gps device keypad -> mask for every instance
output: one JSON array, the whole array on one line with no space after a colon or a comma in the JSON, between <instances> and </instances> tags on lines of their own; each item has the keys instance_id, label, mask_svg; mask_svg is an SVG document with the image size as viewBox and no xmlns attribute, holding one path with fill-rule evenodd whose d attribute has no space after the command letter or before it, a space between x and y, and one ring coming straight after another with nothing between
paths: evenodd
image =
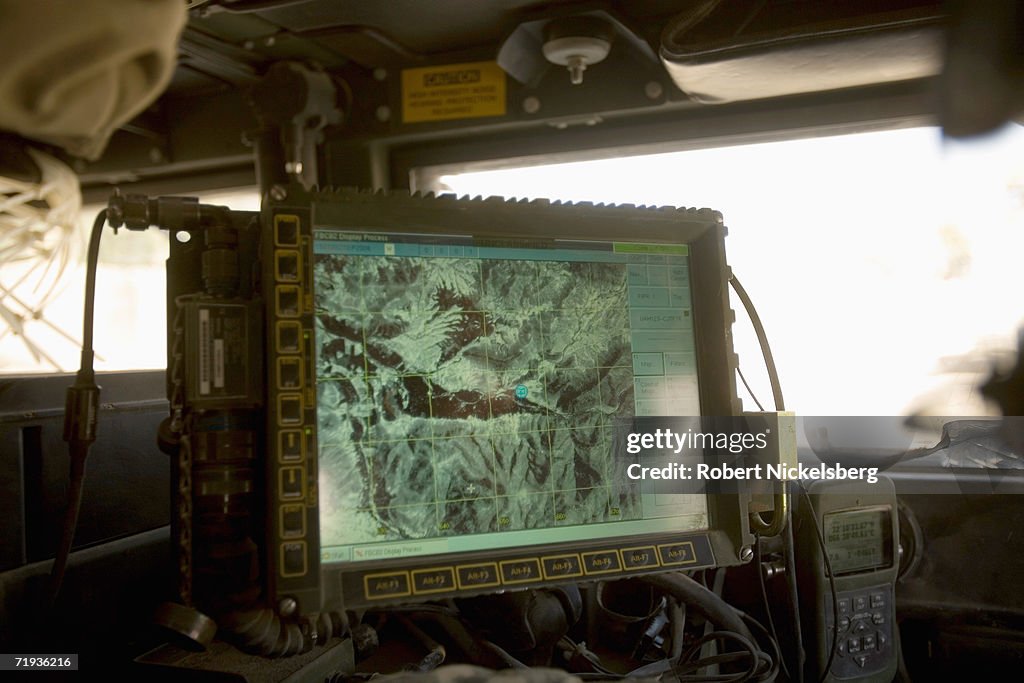
<instances>
[{"instance_id":1,"label":"gps device keypad","mask_svg":"<svg viewBox=\"0 0 1024 683\"><path fill-rule=\"evenodd\" d=\"M892 643L892 586L885 585L864 589L841 591L836 594L838 610L838 642L831 670L834 675L843 678L867 674L873 671L884 669L891 653ZM832 639L834 626L832 604L827 594L825 600L826 615L829 643Z\"/></svg>"}]
</instances>

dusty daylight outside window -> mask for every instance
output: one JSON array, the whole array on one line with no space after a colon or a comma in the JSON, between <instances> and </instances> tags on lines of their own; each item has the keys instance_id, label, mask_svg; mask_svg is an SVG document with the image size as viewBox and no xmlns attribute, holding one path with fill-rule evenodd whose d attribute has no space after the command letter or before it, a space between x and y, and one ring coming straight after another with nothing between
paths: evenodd
<instances>
[{"instance_id":1,"label":"dusty daylight outside window","mask_svg":"<svg viewBox=\"0 0 1024 683\"><path fill-rule=\"evenodd\" d=\"M101 205L82 206L73 228L69 230L66 261L55 259L52 267L46 268L49 252L5 264L0 271L0 306L5 313L0 321L0 373L9 375L76 371L78 367L82 326L85 255L89 231ZM139 232L122 231L116 236L107 228L101 243L99 268L97 276L95 333L96 369L100 371L158 369L166 366L165 274L164 263L167 256L168 233L155 229ZM259 210L258 194L254 188L198 194L203 202L226 205L238 210Z\"/></svg>"},{"instance_id":2,"label":"dusty daylight outside window","mask_svg":"<svg viewBox=\"0 0 1024 683\"><path fill-rule=\"evenodd\" d=\"M936 128L916 128L551 164L534 159L506 160L500 164L418 168L412 176L415 189L473 196L539 197L592 202L710 207L723 212L728 229L727 252L730 264L754 300L771 341L789 408L803 415L992 415L996 409L982 400L977 388L995 364L1006 364L1014 355L1023 310L1010 293L1021 290L1019 261L1024 245L1024 128L1014 125L986 138L969 142L945 142ZM756 339L736 297L735 346L744 372L762 403L770 407L771 393ZM741 387L745 410L755 407Z\"/></svg>"}]
</instances>

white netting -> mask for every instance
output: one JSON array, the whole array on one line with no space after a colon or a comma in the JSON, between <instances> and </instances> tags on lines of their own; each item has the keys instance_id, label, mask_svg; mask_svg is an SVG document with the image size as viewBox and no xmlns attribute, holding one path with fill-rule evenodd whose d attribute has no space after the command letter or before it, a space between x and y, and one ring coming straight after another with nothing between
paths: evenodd
<instances>
[{"instance_id":1,"label":"white netting","mask_svg":"<svg viewBox=\"0 0 1024 683\"><path fill-rule=\"evenodd\" d=\"M41 178L40 183L30 183L0 176L0 340L12 334L19 336L37 363L44 362L59 370L63 368L47 354L44 348L32 339L34 325L45 326L78 345L77 339L45 318L45 308L57 294L62 281L61 277L78 248L77 222L81 207L81 196L77 176L66 164L49 155L30 148L29 153L39 167Z\"/></svg>"}]
</instances>

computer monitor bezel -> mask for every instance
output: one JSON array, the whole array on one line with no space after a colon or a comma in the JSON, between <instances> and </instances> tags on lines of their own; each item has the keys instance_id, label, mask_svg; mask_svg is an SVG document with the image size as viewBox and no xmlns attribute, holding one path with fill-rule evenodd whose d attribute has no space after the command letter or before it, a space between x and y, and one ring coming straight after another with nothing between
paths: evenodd
<instances>
[{"instance_id":1,"label":"computer monitor bezel","mask_svg":"<svg viewBox=\"0 0 1024 683\"><path fill-rule=\"evenodd\" d=\"M623 577L655 571L741 564L741 549L752 541L747 522L748 493L741 492L708 496L708 529L704 531L522 547L500 552L486 551L358 563L359 567L320 562L319 517L314 498L317 477L315 355L312 264L314 231L325 229L468 236L484 239L549 240L553 238L640 243L688 244L701 415L728 416L739 414L731 324L734 316L729 304L724 238L726 233L721 214L712 210L576 204L541 200L469 199L342 190L333 192L291 192L283 201L265 200L262 212L262 284L267 313L267 481L268 529L267 563L271 605L286 597L295 600L303 613L468 595L551 584ZM296 319L302 327L305 375L301 401L302 431L306 434L302 473L307 484L304 494L303 572L285 571L286 552L297 547L298 539L281 536L282 505L290 505L277 486L296 465L283 463L279 454L282 394L275 373L278 360L276 328L281 321L278 294L282 285L295 293L302 309ZM282 282L275 260L282 252L299 251L300 274L294 282ZM574 563L616 558L618 568L603 572ZM558 557L569 558L565 572L548 571ZM282 224L290 235L294 224L294 245L281 243Z\"/></svg>"}]
</instances>

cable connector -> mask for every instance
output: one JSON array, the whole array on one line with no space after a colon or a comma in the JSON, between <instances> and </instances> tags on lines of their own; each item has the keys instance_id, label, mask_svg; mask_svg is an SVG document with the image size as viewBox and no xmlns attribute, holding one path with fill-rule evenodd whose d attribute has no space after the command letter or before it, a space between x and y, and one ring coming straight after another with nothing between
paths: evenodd
<instances>
[{"instance_id":1,"label":"cable connector","mask_svg":"<svg viewBox=\"0 0 1024 683\"><path fill-rule=\"evenodd\" d=\"M91 444L96 440L100 393L100 387L96 384L94 372L90 369L78 371L74 384L68 388L66 393L63 437L65 441L71 444Z\"/></svg>"},{"instance_id":2,"label":"cable connector","mask_svg":"<svg viewBox=\"0 0 1024 683\"><path fill-rule=\"evenodd\" d=\"M201 207L196 197L160 197L152 199L144 195L133 194L123 195L117 189L108 200L107 221L116 230L122 226L132 230L144 230L154 225L169 231L190 230L200 227Z\"/></svg>"}]
</instances>

